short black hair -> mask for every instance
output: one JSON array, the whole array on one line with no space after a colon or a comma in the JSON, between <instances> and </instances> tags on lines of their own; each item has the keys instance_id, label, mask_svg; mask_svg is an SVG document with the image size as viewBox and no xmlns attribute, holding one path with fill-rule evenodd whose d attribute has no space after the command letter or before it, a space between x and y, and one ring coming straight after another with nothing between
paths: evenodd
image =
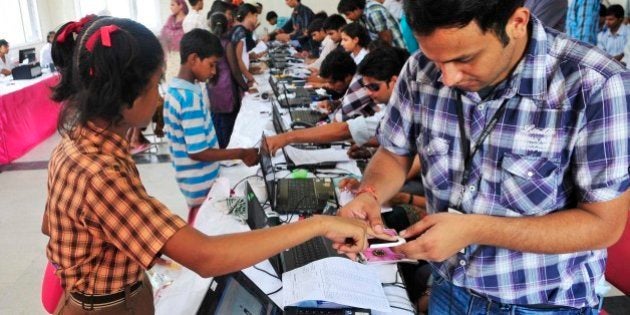
<instances>
[{"instance_id":1,"label":"short black hair","mask_svg":"<svg viewBox=\"0 0 630 315\"><path fill-rule=\"evenodd\" d=\"M121 122L123 109L131 107L136 99L146 91L152 78L164 65L164 53L157 37L147 28L141 24L129 19L108 17L104 18L96 18L85 25L75 41L71 33L62 43L58 42L59 31L56 34L51 53L62 77L60 81L53 89L52 99L63 104L63 108L59 118L58 129L60 133L68 132L78 125L97 118L101 119L112 125ZM110 32L111 47L104 46L101 39L97 38L90 50L86 44L91 37L106 26L117 26L117 30ZM62 28L66 27L71 23L66 23Z\"/></svg>"},{"instance_id":2,"label":"short black hair","mask_svg":"<svg viewBox=\"0 0 630 315\"><path fill-rule=\"evenodd\" d=\"M599 16L600 17L605 17L607 12L607 7L603 4L600 3Z\"/></svg>"},{"instance_id":3,"label":"short black hair","mask_svg":"<svg viewBox=\"0 0 630 315\"><path fill-rule=\"evenodd\" d=\"M394 76L398 76L403 66L409 57L409 53L404 49L388 46L383 46L370 51L363 59L358 66L358 73L363 76L369 76L381 81L389 81Z\"/></svg>"},{"instance_id":4,"label":"short black hair","mask_svg":"<svg viewBox=\"0 0 630 315\"><path fill-rule=\"evenodd\" d=\"M325 20L328 16L328 15L325 11L321 11L313 15L312 20L316 19L320 19Z\"/></svg>"},{"instance_id":5,"label":"short black hair","mask_svg":"<svg viewBox=\"0 0 630 315\"><path fill-rule=\"evenodd\" d=\"M194 6L201 1L203 0L188 0L188 1L190 5L190 6Z\"/></svg>"},{"instance_id":6,"label":"short black hair","mask_svg":"<svg viewBox=\"0 0 630 315\"><path fill-rule=\"evenodd\" d=\"M0 47L3 46L9 46L8 40L7 42L5 39L0 39Z\"/></svg>"},{"instance_id":7,"label":"short black hair","mask_svg":"<svg viewBox=\"0 0 630 315\"><path fill-rule=\"evenodd\" d=\"M324 20L323 27L325 31L329 30L333 30L338 31L344 26L348 23L346 21L341 15L337 14L333 14Z\"/></svg>"},{"instance_id":8,"label":"short black hair","mask_svg":"<svg viewBox=\"0 0 630 315\"><path fill-rule=\"evenodd\" d=\"M225 14L220 12L214 12L210 17L208 22L210 29L211 33L220 38L228 36L229 30L228 20Z\"/></svg>"},{"instance_id":9,"label":"short black hair","mask_svg":"<svg viewBox=\"0 0 630 315\"><path fill-rule=\"evenodd\" d=\"M606 12L606 16L613 16L617 18L623 18L625 13L624 10L624 8L620 5L616 4L609 6Z\"/></svg>"},{"instance_id":10,"label":"short black hair","mask_svg":"<svg viewBox=\"0 0 630 315\"><path fill-rule=\"evenodd\" d=\"M312 35L313 31L314 32L322 31L323 29L324 19L320 19L314 19L308 26L307 30L309 35Z\"/></svg>"},{"instance_id":11,"label":"short black hair","mask_svg":"<svg viewBox=\"0 0 630 315\"><path fill-rule=\"evenodd\" d=\"M438 1L432 0L416 0L412 1L405 1L405 13L408 19L409 24L416 33L422 36L426 36L431 34L438 28L464 27L474 20L483 32L492 31L505 46L509 43L509 39L506 33L505 28L509 19L516 10L524 5L524 0L442 0Z\"/></svg>"},{"instance_id":12,"label":"short black hair","mask_svg":"<svg viewBox=\"0 0 630 315\"><path fill-rule=\"evenodd\" d=\"M244 21L245 17L249 14L258 14L258 10L255 6L248 3L242 3L238 8L235 15L235 19L240 22Z\"/></svg>"},{"instance_id":13,"label":"short black hair","mask_svg":"<svg viewBox=\"0 0 630 315\"><path fill-rule=\"evenodd\" d=\"M334 81L340 81L345 80L349 76L353 76L356 72L357 67L355 63L349 53L338 50L334 50L329 53L323 61L320 67L320 77Z\"/></svg>"},{"instance_id":14,"label":"short black hair","mask_svg":"<svg viewBox=\"0 0 630 315\"><path fill-rule=\"evenodd\" d=\"M340 14L345 14L345 13L353 11L357 9L364 9L366 4L366 0L341 0L338 5L337 9Z\"/></svg>"},{"instance_id":15,"label":"short black hair","mask_svg":"<svg viewBox=\"0 0 630 315\"><path fill-rule=\"evenodd\" d=\"M213 56L222 57L224 52L219 38L206 30L197 28L185 33L180 42L180 50L181 64L185 64L190 54L197 54L200 59L204 59Z\"/></svg>"},{"instance_id":16,"label":"short black hair","mask_svg":"<svg viewBox=\"0 0 630 315\"><path fill-rule=\"evenodd\" d=\"M371 39L368 31L361 23L357 22L353 22L342 27L341 32L346 33L350 38L359 38L358 45L361 47L366 48L370 43Z\"/></svg>"},{"instance_id":17,"label":"short black hair","mask_svg":"<svg viewBox=\"0 0 630 315\"><path fill-rule=\"evenodd\" d=\"M277 13L274 11L269 11L266 15L266 20L269 21L274 18L276 18L277 20L278 16Z\"/></svg>"}]
</instances>

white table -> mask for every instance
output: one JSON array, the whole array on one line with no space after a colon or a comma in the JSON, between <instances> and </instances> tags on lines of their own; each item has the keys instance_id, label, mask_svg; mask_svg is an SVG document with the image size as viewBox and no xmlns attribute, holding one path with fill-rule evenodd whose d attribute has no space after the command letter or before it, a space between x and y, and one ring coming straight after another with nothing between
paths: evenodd
<instances>
[{"instance_id":1,"label":"white table","mask_svg":"<svg viewBox=\"0 0 630 315\"><path fill-rule=\"evenodd\" d=\"M249 227L231 216L225 213L225 202L220 201L229 194L228 188L234 186L238 181L259 171L259 166L247 167L240 162L237 166L222 167L220 176L209 195L211 198L203 204L196 218L195 227L207 235L218 235L230 233L248 231ZM183 269L169 274L174 280L172 284L156 292L156 314L192 314L197 311L210 284L212 279L205 279L188 269ZM248 147L257 146L262 132L273 134L273 126L271 120L271 103L247 94L243 100L242 106L235 124L234 130L229 147ZM384 288L394 314L408 314L413 308L407 296L406 290L397 286L385 286ZM281 281L251 267L242 271L264 292L275 292L282 286ZM401 282L396 265L373 266L377 272L382 283L388 283ZM249 180L260 200L264 201L264 182L255 180ZM273 274L276 274L269 261L264 261L255 266ZM281 290L270 296L278 305L283 306ZM259 90L265 90L266 76L258 76ZM341 168L359 171L354 163L345 163ZM243 197L245 184L237 186L236 194ZM280 155L274 158L274 162L284 160ZM162 267L155 267L160 272L164 272Z\"/></svg>"}]
</instances>

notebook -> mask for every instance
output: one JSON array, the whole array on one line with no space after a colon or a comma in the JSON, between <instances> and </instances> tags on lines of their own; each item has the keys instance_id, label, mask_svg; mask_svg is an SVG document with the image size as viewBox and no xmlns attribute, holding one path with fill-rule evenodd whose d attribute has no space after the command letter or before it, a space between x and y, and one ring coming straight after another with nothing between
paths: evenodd
<instances>
[{"instance_id":1,"label":"notebook","mask_svg":"<svg viewBox=\"0 0 630 315\"><path fill-rule=\"evenodd\" d=\"M321 213L329 201L337 204L337 200L333 182L330 178L310 178L300 179L286 178L276 179L272 158L269 152L265 135L263 134L261 142L260 153L260 164L271 206L274 211L280 214L293 213Z\"/></svg>"}]
</instances>

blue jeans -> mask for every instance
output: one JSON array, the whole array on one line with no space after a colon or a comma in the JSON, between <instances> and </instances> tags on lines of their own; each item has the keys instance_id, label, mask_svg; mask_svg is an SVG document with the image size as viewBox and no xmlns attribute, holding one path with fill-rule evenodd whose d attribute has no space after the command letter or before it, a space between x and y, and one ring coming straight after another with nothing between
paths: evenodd
<instances>
[{"instance_id":1,"label":"blue jeans","mask_svg":"<svg viewBox=\"0 0 630 315\"><path fill-rule=\"evenodd\" d=\"M523 305L505 304L493 301L487 298L471 293L467 289L453 285L450 281L446 280L434 272L429 307L429 314L469 315L493 314L526 315L533 314L556 315L573 315L584 314L595 315L598 313L596 309L588 307L580 309L559 306L557 307L550 306L550 308L529 307Z\"/></svg>"}]
</instances>

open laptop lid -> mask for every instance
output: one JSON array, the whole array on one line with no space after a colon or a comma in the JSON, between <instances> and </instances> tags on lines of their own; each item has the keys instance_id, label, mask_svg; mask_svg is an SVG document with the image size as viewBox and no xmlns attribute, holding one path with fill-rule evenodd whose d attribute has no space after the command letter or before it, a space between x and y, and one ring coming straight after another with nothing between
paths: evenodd
<instances>
[{"instance_id":1,"label":"open laptop lid","mask_svg":"<svg viewBox=\"0 0 630 315\"><path fill-rule=\"evenodd\" d=\"M276 132L276 134L280 134L285 133L287 129L285 125L284 126L284 121L280 112L278 109L274 100L272 100L272 120L274 128Z\"/></svg>"},{"instance_id":2,"label":"open laptop lid","mask_svg":"<svg viewBox=\"0 0 630 315\"><path fill-rule=\"evenodd\" d=\"M279 100L280 95L278 85L277 87L277 82L273 80L273 75L270 75L269 79L269 83L271 87L274 94L275 98Z\"/></svg>"},{"instance_id":3,"label":"open laptop lid","mask_svg":"<svg viewBox=\"0 0 630 315\"><path fill-rule=\"evenodd\" d=\"M247 211L248 216L246 221L251 230L255 230L264 228L268 226L267 217L264 210L249 183L247 181L246 189Z\"/></svg>"},{"instance_id":4,"label":"open laptop lid","mask_svg":"<svg viewBox=\"0 0 630 315\"><path fill-rule=\"evenodd\" d=\"M268 149L268 145L264 133L263 133L261 138L260 153L260 158L259 160L262 173L264 179L269 201L273 209L275 206L275 186L276 178L271 155Z\"/></svg>"},{"instance_id":5,"label":"open laptop lid","mask_svg":"<svg viewBox=\"0 0 630 315\"><path fill-rule=\"evenodd\" d=\"M270 315L283 314L283 310L277 305L241 271L238 272L214 278L212 281L208 290L197 313L198 315L207 314L217 315L230 314L263 314Z\"/></svg>"}]
</instances>

